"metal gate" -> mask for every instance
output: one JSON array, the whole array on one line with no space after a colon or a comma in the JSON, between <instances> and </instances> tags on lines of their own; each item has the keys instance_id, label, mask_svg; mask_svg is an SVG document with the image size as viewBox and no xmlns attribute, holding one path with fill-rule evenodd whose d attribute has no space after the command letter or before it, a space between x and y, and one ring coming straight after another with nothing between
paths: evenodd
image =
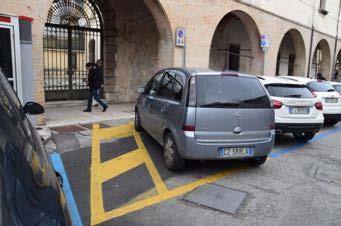
<instances>
[{"instance_id":1,"label":"metal gate","mask_svg":"<svg viewBox=\"0 0 341 226\"><path fill-rule=\"evenodd\" d=\"M44 80L45 98L47 101L58 100L84 99L88 96L87 77L88 74L84 65L88 62L94 63L97 59L102 59L102 25L97 8L90 1L70 0L60 0L53 3L48 16L48 21L45 25L44 36Z\"/></svg>"}]
</instances>

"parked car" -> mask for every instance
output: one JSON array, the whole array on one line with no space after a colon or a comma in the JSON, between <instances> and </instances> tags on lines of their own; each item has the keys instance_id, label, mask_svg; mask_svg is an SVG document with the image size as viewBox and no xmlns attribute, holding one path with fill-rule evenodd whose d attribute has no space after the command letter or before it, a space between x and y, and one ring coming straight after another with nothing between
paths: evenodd
<instances>
[{"instance_id":1,"label":"parked car","mask_svg":"<svg viewBox=\"0 0 341 226\"><path fill-rule=\"evenodd\" d=\"M331 82L331 84L337 92L341 95L341 83L337 82Z\"/></svg>"},{"instance_id":2,"label":"parked car","mask_svg":"<svg viewBox=\"0 0 341 226\"><path fill-rule=\"evenodd\" d=\"M320 80L312 79L301 77L285 76L281 76L281 77L306 84L319 101L321 101L323 105L324 124L327 126L332 126L338 123L341 119L341 96L329 82Z\"/></svg>"},{"instance_id":3,"label":"parked car","mask_svg":"<svg viewBox=\"0 0 341 226\"><path fill-rule=\"evenodd\" d=\"M275 113L276 133L292 133L297 140L307 141L313 138L323 125L324 121L322 110L323 109L322 102L316 99L309 89L307 85L294 81L277 77L259 76L260 81L266 88L271 96L273 108L275 109Z\"/></svg>"},{"instance_id":4,"label":"parked car","mask_svg":"<svg viewBox=\"0 0 341 226\"><path fill-rule=\"evenodd\" d=\"M164 155L166 167L171 170L176 170L184 167L186 159L204 160L235 159L246 159L252 165L258 166L264 163L273 145L275 136L274 125L274 111L271 107L270 99L265 89L256 77L232 72L218 72L214 71L179 68L170 68L159 71L147 84L144 88L137 89L139 94L136 106L135 126L138 131L144 129L159 143L164 147Z\"/></svg>"},{"instance_id":5,"label":"parked car","mask_svg":"<svg viewBox=\"0 0 341 226\"><path fill-rule=\"evenodd\" d=\"M39 114L44 112L43 107L36 103L30 102L22 106L15 93L8 82L6 78L0 70L0 169L0 225L12 226L31 225L52 226L71 225L71 222L64 195L61 188L61 180L57 178L56 174L51 165L49 159L40 139L25 114Z\"/></svg>"}]
</instances>

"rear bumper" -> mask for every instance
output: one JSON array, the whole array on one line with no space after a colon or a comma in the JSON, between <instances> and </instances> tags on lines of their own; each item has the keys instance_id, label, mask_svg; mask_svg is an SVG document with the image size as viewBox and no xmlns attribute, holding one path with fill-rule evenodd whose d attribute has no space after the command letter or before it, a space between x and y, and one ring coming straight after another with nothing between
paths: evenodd
<instances>
[{"instance_id":1,"label":"rear bumper","mask_svg":"<svg viewBox=\"0 0 341 226\"><path fill-rule=\"evenodd\" d=\"M275 140L275 132L276 131L272 130L269 139L263 141L257 142L233 143L201 143L197 142L194 136L194 132L184 132L180 135L179 139L179 143L178 147L181 157L185 159L202 160L211 160L234 159L243 159L248 158L259 157L268 155L271 151ZM225 158L219 157L218 153L218 149L224 147L254 147L254 152L253 156L248 157L236 158Z\"/></svg>"},{"instance_id":2,"label":"rear bumper","mask_svg":"<svg viewBox=\"0 0 341 226\"><path fill-rule=\"evenodd\" d=\"M304 124L298 123L276 123L275 128L276 132L279 133L285 133L304 132L316 132L320 130L323 125L323 123Z\"/></svg>"},{"instance_id":3,"label":"rear bumper","mask_svg":"<svg viewBox=\"0 0 341 226\"><path fill-rule=\"evenodd\" d=\"M325 121L326 120L332 120L341 121L341 114L324 114Z\"/></svg>"}]
</instances>

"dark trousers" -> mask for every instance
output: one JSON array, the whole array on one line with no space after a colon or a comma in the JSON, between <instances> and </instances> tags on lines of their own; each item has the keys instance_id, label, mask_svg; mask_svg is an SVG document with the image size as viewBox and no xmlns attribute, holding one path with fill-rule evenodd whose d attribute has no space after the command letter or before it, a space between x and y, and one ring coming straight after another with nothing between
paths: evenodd
<instances>
[{"instance_id":1,"label":"dark trousers","mask_svg":"<svg viewBox=\"0 0 341 226\"><path fill-rule=\"evenodd\" d=\"M92 102L93 98L104 108L108 106L100 100L102 99L99 98L99 89L93 89L91 90L90 91L89 97L88 99L88 103L87 110L91 110L92 108Z\"/></svg>"}]
</instances>

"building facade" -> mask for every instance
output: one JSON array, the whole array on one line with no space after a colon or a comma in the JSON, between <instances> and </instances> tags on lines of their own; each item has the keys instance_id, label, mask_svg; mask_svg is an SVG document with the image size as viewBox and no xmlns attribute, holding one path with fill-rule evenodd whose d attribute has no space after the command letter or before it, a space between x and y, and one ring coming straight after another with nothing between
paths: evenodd
<instances>
[{"instance_id":1,"label":"building facade","mask_svg":"<svg viewBox=\"0 0 341 226\"><path fill-rule=\"evenodd\" d=\"M0 39L11 43L13 53L10 59L6 58L7 66L2 63L9 50L0 54L0 67L7 67L10 61L16 74L17 84L16 88L24 101L31 97L36 101L44 104L49 101L80 99L86 96L86 79L85 62L102 59L104 70L104 97L111 102L134 102L136 97L135 90L149 80L157 70L164 67L177 66L208 68L219 70L233 70L248 73L274 76L279 75L290 75L314 77L319 72L329 79L338 79L341 62L340 0L154 0L1 0L0 5ZM25 42L15 35L8 40L8 28L15 34L21 33L20 19L30 23L31 40ZM185 46L177 45L177 38L185 42ZM177 33L181 27L182 34ZM8 45L1 41L0 45ZM7 18L12 18L10 24Z\"/></svg>"}]
</instances>

